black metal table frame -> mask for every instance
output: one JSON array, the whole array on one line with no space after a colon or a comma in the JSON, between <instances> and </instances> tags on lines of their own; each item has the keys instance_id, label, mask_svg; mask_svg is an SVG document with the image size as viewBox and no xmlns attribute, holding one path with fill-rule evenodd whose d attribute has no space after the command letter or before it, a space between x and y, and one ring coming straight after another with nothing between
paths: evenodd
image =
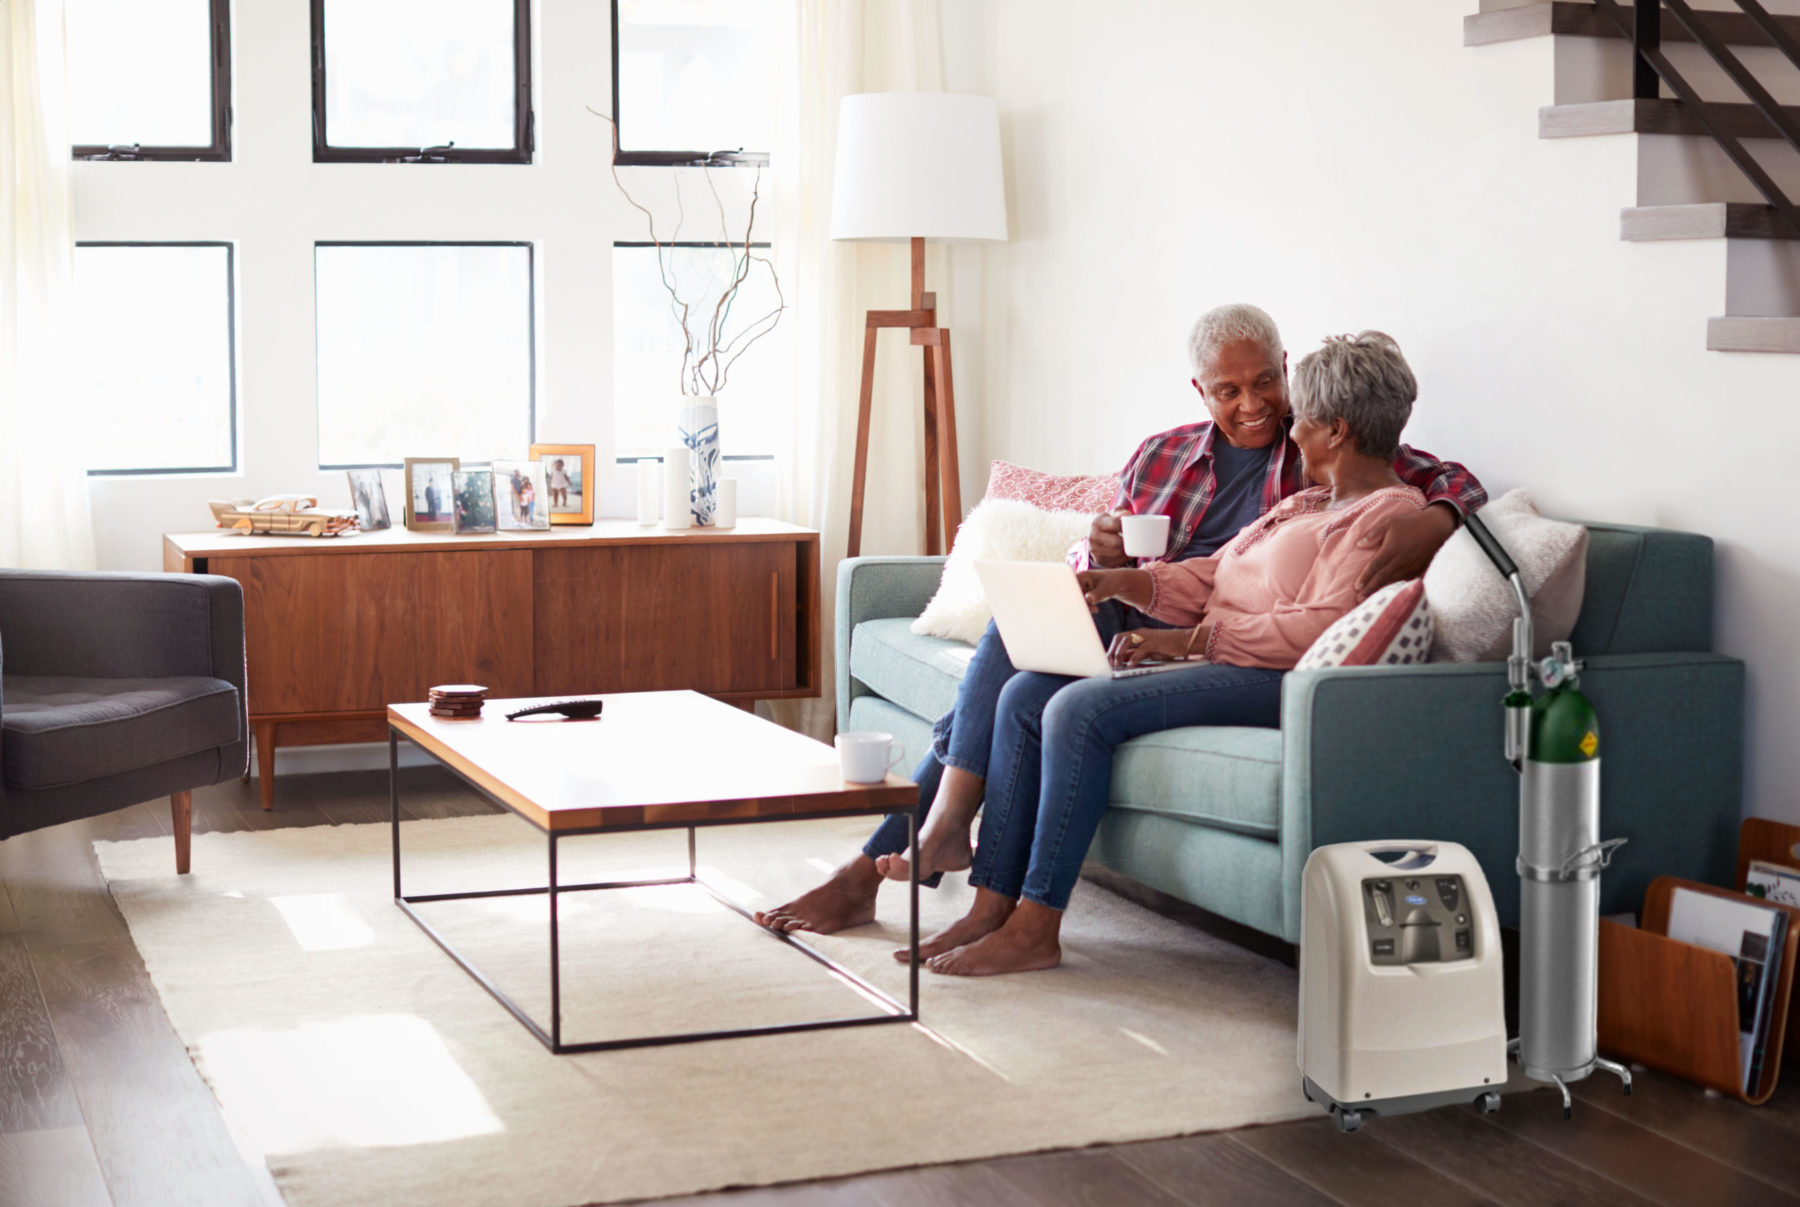
<instances>
[{"instance_id":1,"label":"black metal table frame","mask_svg":"<svg viewBox=\"0 0 1800 1207\"><path fill-rule=\"evenodd\" d=\"M424 933L551 1052L560 1055L892 1023L916 1023L919 1019L919 887L917 849L919 804L879 812L904 812L908 818L910 921L908 1002L904 1004L789 933L756 926L759 931L807 955L887 1011L881 1014L739 1028L571 1043L562 1039L559 899L563 893L689 884L698 886L723 905L754 923L754 914L698 875L696 864L696 829L705 827L852 817L858 813L841 811L684 822L613 825L558 832L543 830L548 840L548 881L546 886L407 896L402 889L397 740L405 734L389 725L390 799L395 903ZM413 907L434 902L540 894L549 895L551 1018L548 1031L463 955ZM688 871L686 876L630 881L612 881L565 885L559 883L557 843L561 838L616 833L684 829L688 832ZM418 742L413 743L474 790L520 820L533 824L504 801Z\"/></svg>"}]
</instances>

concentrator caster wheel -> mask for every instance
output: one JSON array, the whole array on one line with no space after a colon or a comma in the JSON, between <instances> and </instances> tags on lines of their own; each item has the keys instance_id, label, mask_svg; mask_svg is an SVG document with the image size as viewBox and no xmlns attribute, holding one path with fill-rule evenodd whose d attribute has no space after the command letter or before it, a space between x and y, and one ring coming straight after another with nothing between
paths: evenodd
<instances>
[{"instance_id":1,"label":"concentrator caster wheel","mask_svg":"<svg viewBox=\"0 0 1800 1207\"><path fill-rule=\"evenodd\" d=\"M1314 1102L1316 1101L1311 1094L1310 1090L1307 1086L1305 1077L1303 1080L1303 1094L1308 1102Z\"/></svg>"},{"instance_id":2,"label":"concentrator caster wheel","mask_svg":"<svg viewBox=\"0 0 1800 1207\"><path fill-rule=\"evenodd\" d=\"M1501 1098L1498 1092L1488 1091L1477 1097L1476 1104L1479 1112L1483 1114L1490 1114L1499 1111L1501 1104Z\"/></svg>"},{"instance_id":3,"label":"concentrator caster wheel","mask_svg":"<svg viewBox=\"0 0 1800 1207\"><path fill-rule=\"evenodd\" d=\"M1350 1110L1340 1110L1334 1113L1337 1130L1341 1133L1349 1133L1358 1130L1362 1121L1362 1115L1360 1111Z\"/></svg>"}]
</instances>

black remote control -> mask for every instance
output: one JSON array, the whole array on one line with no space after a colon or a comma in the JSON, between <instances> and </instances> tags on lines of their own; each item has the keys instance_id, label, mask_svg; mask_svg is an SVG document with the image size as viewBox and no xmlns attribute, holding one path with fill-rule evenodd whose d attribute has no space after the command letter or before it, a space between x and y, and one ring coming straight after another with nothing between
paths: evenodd
<instances>
[{"instance_id":1,"label":"black remote control","mask_svg":"<svg viewBox=\"0 0 1800 1207\"><path fill-rule=\"evenodd\" d=\"M602 714L603 700L597 699L585 699L564 701L525 708L505 715L508 721L536 715L558 714L567 719L596 719Z\"/></svg>"}]
</instances>

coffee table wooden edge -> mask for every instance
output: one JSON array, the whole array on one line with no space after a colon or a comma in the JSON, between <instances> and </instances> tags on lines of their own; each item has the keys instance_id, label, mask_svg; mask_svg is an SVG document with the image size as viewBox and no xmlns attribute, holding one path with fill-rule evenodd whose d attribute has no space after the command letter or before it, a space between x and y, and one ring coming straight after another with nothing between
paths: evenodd
<instances>
[{"instance_id":1,"label":"coffee table wooden edge","mask_svg":"<svg viewBox=\"0 0 1800 1207\"><path fill-rule=\"evenodd\" d=\"M917 802L918 786L890 775L886 783L862 785L845 784L840 791L795 795L748 797L642 806L612 805L587 809L545 809L458 751L442 743L432 731L421 726L394 705L389 705L386 718L390 727L488 794L491 798L548 833L608 829L637 829L756 820L773 821L824 816L884 813L905 810Z\"/></svg>"}]
</instances>

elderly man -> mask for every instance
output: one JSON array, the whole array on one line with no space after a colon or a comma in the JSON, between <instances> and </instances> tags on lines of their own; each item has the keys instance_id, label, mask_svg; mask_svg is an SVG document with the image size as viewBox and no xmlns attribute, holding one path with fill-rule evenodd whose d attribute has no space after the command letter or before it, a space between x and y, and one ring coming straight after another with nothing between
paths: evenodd
<instances>
[{"instance_id":1,"label":"elderly man","mask_svg":"<svg viewBox=\"0 0 1800 1207\"><path fill-rule=\"evenodd\" d=\"M1236 303L1210 310L1197 321L1188 342L1196 387L1210 418L1153 436L1142 443L1120 473L1120 491L1113 513L1096 517L1088 539L1072 555L1079 569L1126 566L1119 514L1165 514L1171 517L1168 562L1214 554L1245 526L1306 485L1292 436L1286 355L1274 321L1258 307ZM933 746L913 773L926 808L960 824L932 826L935 841L921 843L921 876L932 885L941 873L970 867L968 827L983 799L1000 693L1016 673L991 623L964 675L953 710L934 725ZM1356 584L1362 593L1421 574L1462 517L1485 503L1485 491L1465 468L1401 444L1392 465L1401 481L1422 491L1428 504L1422 510L1393 520L1366 539L1376 551ZM823 885L755 917L772 929L829 933L872 921L882 879L907 879L907 819L895 814L882 824L860 853L836 868ZM1094 619L1104 642L1127 630L1159 627L1160 623L1115 600L1101 606Z\"/></svg>"}]
</instances>

